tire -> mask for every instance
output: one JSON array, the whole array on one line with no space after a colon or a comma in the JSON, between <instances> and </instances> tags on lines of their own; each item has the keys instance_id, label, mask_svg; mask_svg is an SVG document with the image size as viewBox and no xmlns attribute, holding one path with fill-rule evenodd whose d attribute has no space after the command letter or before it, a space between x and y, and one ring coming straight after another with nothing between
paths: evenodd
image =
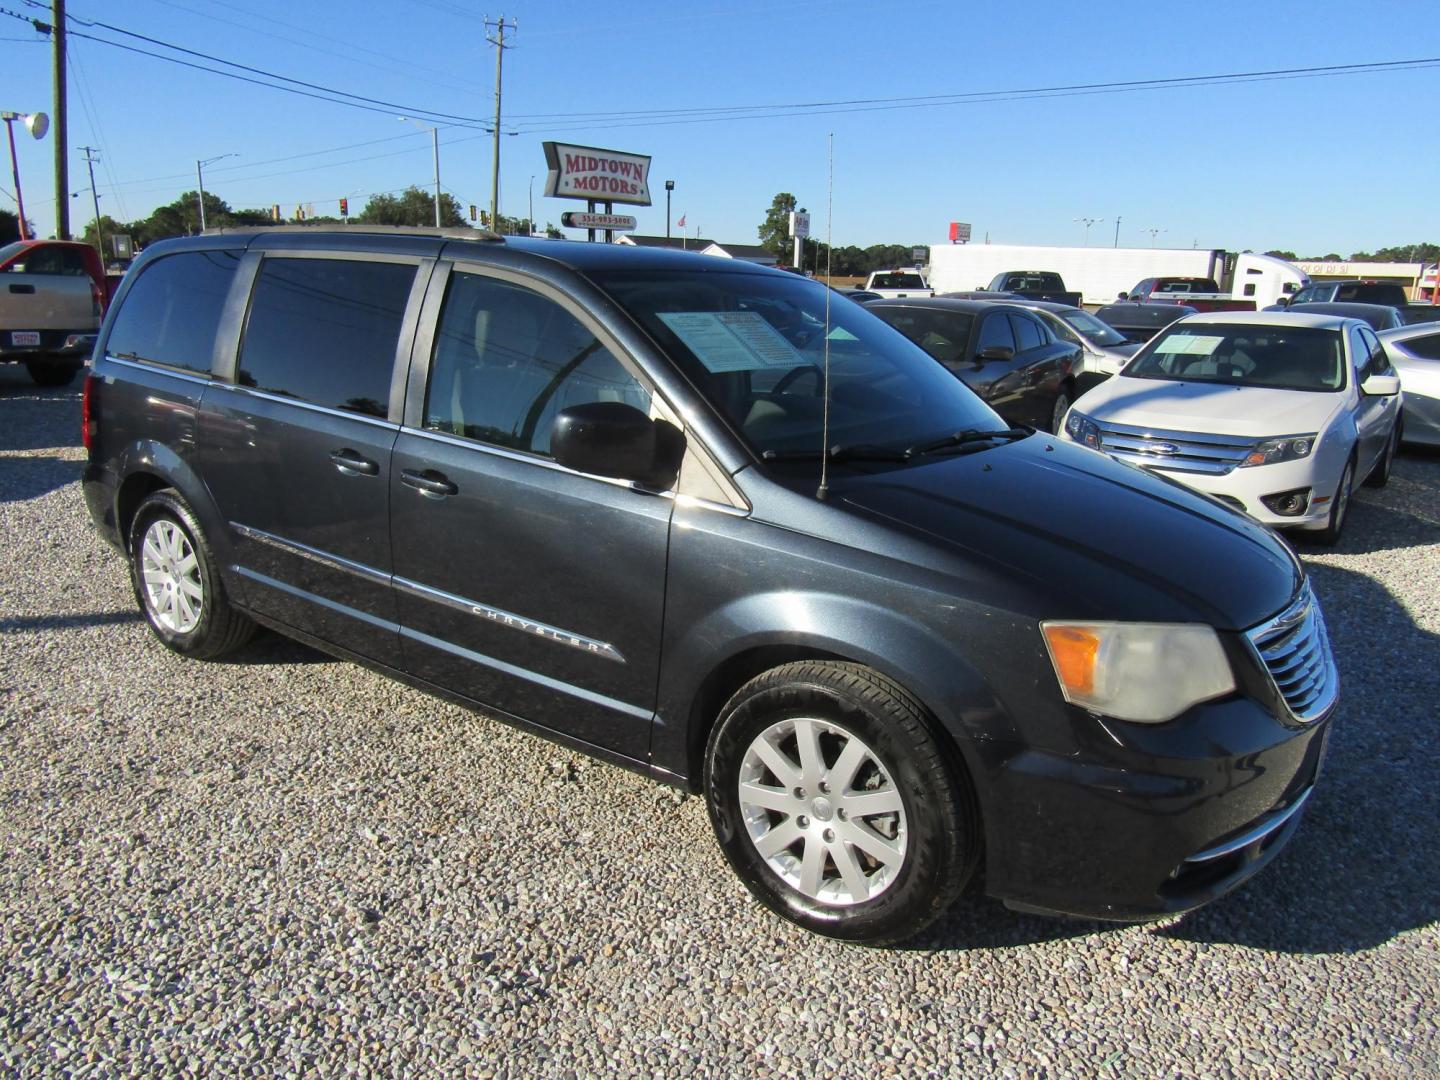
<instances>
[{"instance_id":1,"label":"tire","mask_svg":"<svg viewBox=\"0 0 1440 1080\"><path fill-rule=\"evenodd\" d=\"M1068 386L1063 386L1056 397L1052 411L1049 429L1051 434L1059 435L1062 431L1065 414L1071 406L1071 400Z\"/></svg>"},{"instance_id":2,"label":"tire","mask_svg":"<svg viewBox=\"0 0 1440 1080\"><path fill-rule=\"evenodd\" d=\"M251 619L230 605L217 569L218 565L188 504L171 489L151 493L138 508L130 529L129 545L132 584L138 604L153 632L168 649L194 659L213 659L238 649L250 639L256 628Z\"/></svg>"},{"instance_id":3,"label":"tire","mask_svg":"<svg viewBox=\"0 0 1440 1080\"><path fill-rule=\"evenodd\" d=\"M712 826L726 858L752 893L772 911L807 929L832 938L872 945L889 945L914 935L945 912L974 875L981 849L980 817L973 789L954 748L940 742L926 710L899 685L861 664L798 661L766 672L742 687L726 704L708 740L705 761L705 790Z\"/></svg>"},{"instance_id":4,"label":"tire","mask_svg":"<svg viewBox=\"0 0 1440 1080\"><path fill-rule=\"evenodd\" d=\"M37 386L50 388L70 385L79 371L79 365L38 360L26 361L26 368L31 379Z\"/></svg>"},{"instance_id":5,"label":"tire","mask_svg":"<svg viewBox=\"0 0 1440 1080\"><path fill-rule=\"evenodd\" d=\"M1392 430L1391 435L1381 456L1364 482L1366 486L1377 488L1385 487L1390 477L1394 458L1402 438L1401 425L1398 419Z\"/></svg>"},{"instance_id":6,"label":"tire","mask_svg":"<svg viewBox=\"0 0 1440 1080\"><path fill-rule=\"evenodd\" d=\"M1313 534L1315 541L1324 546L1333 546L1339 539L1347 516L1354 478L1354 459L1352 458L1345 467L1331 503L1330 513L1325 528Z\"/></svg>"}]
</instances>

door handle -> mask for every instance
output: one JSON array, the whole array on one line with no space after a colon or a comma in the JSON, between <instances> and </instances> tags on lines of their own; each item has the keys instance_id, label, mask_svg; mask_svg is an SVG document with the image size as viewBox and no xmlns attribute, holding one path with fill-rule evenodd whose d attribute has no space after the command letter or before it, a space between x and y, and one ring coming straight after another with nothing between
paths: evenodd
<instances>
[{"instance_id":1,"label":"door handle","mask_svg":"<svg viewBox=\"0 0 1440 1080\"><path fill-rule=\"evenodd\" d=\"M458 493L458 487L442 474L433 470L422 472L402 469L401 480L405 484L432 498L443 498Z\"/></svg>"},{"instance_id":2,"label":"door handle","mask_svg":"<svg viewBox=\"0 0 1440 1080\"><path fill-rule=\"evenodd\" d=\"M36 287L32 284L9 284L9 292L13 294L33 295Z\"/></svg>"},{"instance_id":3,"label":"door handle","mask_svg":"<svg viewBox=\"0 0 1440 1080\"><path fill-rule=\"evenodd\" d=\"M373 476L378 474L379 468L378 463L366 458L347 448L330 452L329 457L339 471L347 475L366 475Z\"/></svg>"}]
</instances>

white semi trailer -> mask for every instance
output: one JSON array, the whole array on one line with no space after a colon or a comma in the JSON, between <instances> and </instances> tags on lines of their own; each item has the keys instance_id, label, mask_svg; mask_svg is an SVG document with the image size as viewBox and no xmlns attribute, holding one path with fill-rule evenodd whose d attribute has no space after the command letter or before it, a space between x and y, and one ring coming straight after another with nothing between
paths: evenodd
<instances>
[{"instance_id":1,"label":"white semi trailer","mask_svg":"<svg viewBox=\"0 0 1440 1080\"><path fill-rule=\"evenodd\" d=\"M1253 300L1258 310L1308 283L1308 277L1289 262L1271 256L1206 249L1119 248L994 244L943 244L930 247L929 283L936 293L983 290L997 274L1007 271L1054 271L1061 275L1068 290L1080 292L1086 304L1099 305L1114 302L1122 291L1128 291L1145 278L1166 276L1211 278L1236 299Z\"/></svg>"}]
</instances>

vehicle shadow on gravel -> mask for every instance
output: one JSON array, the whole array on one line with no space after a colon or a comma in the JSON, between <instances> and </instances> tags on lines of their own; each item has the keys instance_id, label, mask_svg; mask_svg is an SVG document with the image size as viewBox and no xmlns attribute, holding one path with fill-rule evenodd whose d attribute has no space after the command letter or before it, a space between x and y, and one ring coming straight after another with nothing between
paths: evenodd
<instances>
[{"instance_id":1,"label":"vehicle shadow on gravel","mask_svg":"<svg viewBox=\"0 0 1440 1080\"><path fill-rule=\"evenodd\" d=\"M1308 569L1322 604L1341 671L1342 697L1323 774L1293 842L1276 862L1233 896L1192 914L1159 933L1191 941L1225 942L1276 951L1302 953L1347 953L1369 949L1440 920L1440 788L1434 782L1433 762L1440 753L1440 732L1435 723L1436 702L1440 700L1440 637L1418 626L1382 585L1362 574L1332 566L1311 564Z\"/></svg>"},{"instance_id":2,"label":"vehicle shadow on gravel","mask_svg":"<svg viewBox=\"0 0 1440 1080\"><path fill-rule=\"evenodd\" d=\"M324 652L262 627L251 642L234 653L206 662L222 665L253 666L340 663L344 662Z\"/></svg>"},{"instance_id":3,"label":"vehicle shadow on gravel","mask_svg":"<svg viewBox=\"0 0 1440 1080\"><path fill-rule=\"evenodd\" d=\"M43 496L77 481L80 477L81 467L76 461L50 456L37 457L0 457L0 503L25 501Z\"/></svg>"},{"instance_id":4,"label":"vehicle shadow on gravel","mask_svg":"<svg viewBox=\"0 0 1440 1080\"><path fill-rule=\"evenodd\" d=\"M21 616L0 619L0 634L36 632L107 626L141 621L141 614L136 610L115 611L62 615Z\"/></svg>"},{"instance_id":5,"label":"vehicle shadow on gravel","mask_svg":"<svg viewBox=\"0 0 1440 1080\"><path fill-rule=\"evenodd\" d=\"M78 389L39 389L4 379L4 370L0 367L0 450L24 451L81 446L81 396Z\"/></svg>"}]
</instances>

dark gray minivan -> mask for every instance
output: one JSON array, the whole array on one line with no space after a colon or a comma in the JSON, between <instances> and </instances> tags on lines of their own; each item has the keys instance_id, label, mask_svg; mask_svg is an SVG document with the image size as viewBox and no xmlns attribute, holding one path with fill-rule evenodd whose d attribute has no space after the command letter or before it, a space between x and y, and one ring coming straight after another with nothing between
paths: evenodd
<instances>
[{"instance_id":1,"label":"dark gray minivan","mask_svg":"<svg viewBox=\"0 0 1440 1080\"><path fill-rule=\"evenodd\" d=\"M206 659L240 648L258 624L705 796L720 845L745 884L774 911L824 935L874 943L895 942L931 922L973 881L1017 909L1139 920L1186 910L1221 895L1266 865L1294 832L1318 772L1339 687L1322 616L1300 566L1282 542L1244 516L1145 471L1002 421L952 374L865 309L800 276L695 254L448 230L256 229L158 243L131 270L104 325L84 394L87 505L99 531L127 555L138 603L159 640L178 653Z\"/></svg>"}]
</instances>

